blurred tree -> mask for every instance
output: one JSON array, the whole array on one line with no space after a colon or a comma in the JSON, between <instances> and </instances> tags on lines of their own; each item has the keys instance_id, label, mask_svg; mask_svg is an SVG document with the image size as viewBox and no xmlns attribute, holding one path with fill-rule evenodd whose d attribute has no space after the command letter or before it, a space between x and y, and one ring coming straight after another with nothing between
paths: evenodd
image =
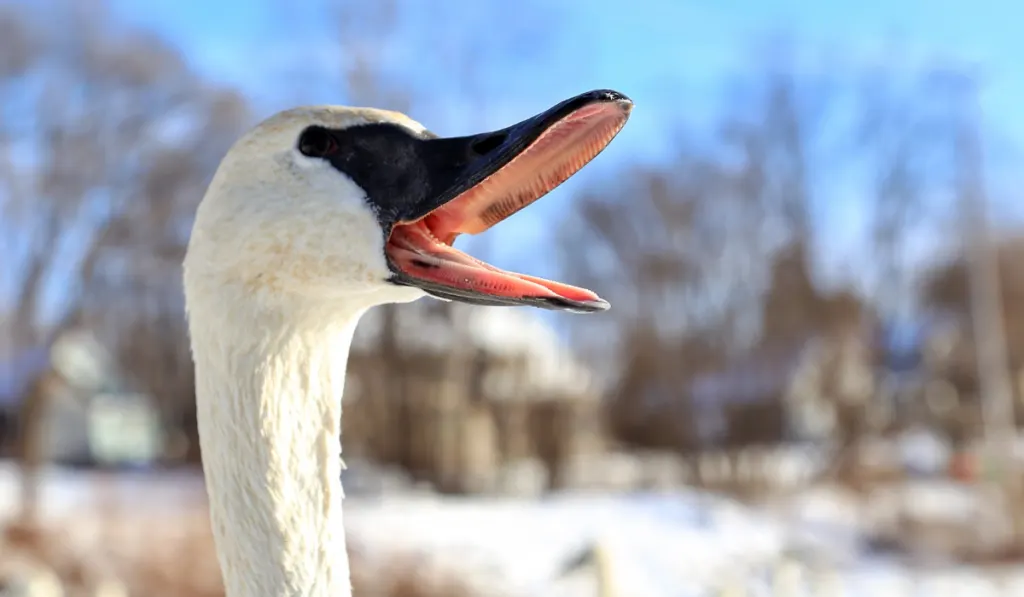
<instances>
[{"instance_id":1,"label":"blurred tree","mask_svg":"<svg viewBox=\"0 0 1024 597\"><path fill-rule=\"evenodd\" d=\"M741 351L786 352L815 336L842 343L859 339L869 351L872 319L912 314L918 294L911 243L937 223L945 198L962 187L951 175L963 155L957 152L957 69L942 63L909 66L903 63L865 69L815 68L798 62L794 49L771 39L752 64L754 68L731 80L714 136L701 142L696 134L683 136L675 159L660 166L637 167L579 197L577 208L563 226L564 267L608 298L616 308L598 321L579 322L577 340L616 384L610 409L621 433L633 437L664 437L652 427L641 433L642 425L669 425L655 414L672 402L686 401L687 382L702 367L718 367ZM852 287L865 281L862 273L826 284L817 274L825 260L815 256L817 225L814 210L831 193L846 194L867 176L871 257L867 262L869 306ZM866 429L867 409L859 407L840 416L851 442ZM956 282L961 290L946 295L966 314L967 282ZM929 301L936 302L938 283L933 279ZM697 345L709 356L700 358L689 351ZM825 379L822 387L840 388L836 380Z\"/></svg>"},{"instance_id":2,"label":"blurred tree","mask_svg":"<svg viewBox=\"0 0 1024 597\"><path fill-rule=\"evenodd\" d=\"M949 372L958 378L969 376L957 385L962 392L972 394L977 392L976 356L974 350L974 335L971 325L971 289L969 279L969 257L964 254L957 254L951 259L938 265L926 272L922 290L923 306L939 316L952 319L960 328L961 340L947 365L953 369ZM995 247L1003 326L1006 336L1009 367L1018 371L1024 368L1024 273L1019 266L1020 255L1024 252L1024 240L1010 237Z\"/></svg>"},{"instance_id":3,"label":"blurred tree","mask_svg":"<svg viewBox=\"0 0 1024 597\"><path fill-rule=\"evenodd\" d=\"M870 70L862 78L859 94L860 108L855 126L855 150L866 157L871 190L871 241L875 266L872 298L882 313L889 317L904 316L914 308L917 291L916 269L908 249L910 241L935 219L937 199L943 190L948 190L953 161L952 148L955 120L953 99L945 82L947 70L943 68L925 68L922 72L909 76L896 64Z\"/></svg>"},{"instance_id":4,"label":"blurred tree","mask_svg":"<svg viewBox=\"0 0 1024 597\"><path fill-rule=\"evenodd\" d=\"M595 335L580 343L603 352L589 355L607 364L606 370L621 372L611 401L612 425L621 425L619 432L644 443L687 445L693 441L690 415L675 419L678 433L672 440L656 430L639 433L637 420L670 426L665 409L686 411L690 381L705 368L720 366L730 355L759 343L780 346L806 339L819 323L812 313L833 315L812 280L807 248L813 240L810 216L814 143L828 99L829 87L797 77L794 70L774 63L736 88L738 97L721 121L717 139L704 146L682 145L674 161L661 168L635 168L619 178L624 182L582 195L563 228L564 266L586 284L600 289L616 308L579 333Z\"/></svg>"},{"instance_id":5,"label":"blurred tree","mask_svg":"<svg viewBox=\"0 0 1024 597\"><path fill-rule=\"evenodd\" d=\"M620 373L619 379L605 379L618 384L609 406L609 423L618 438L647 445L677 445L680 435L690 434L685 402L680 400L688 379L707 366L719 362L725 348L721 332L729 305L715 303L722 295L704 284L714 266L711 261L732 247L721 238L727 233L708 208L722 192L725 174L719 165L700 156L687 154L665 170L635 167L621 174L618 184L590 190L577 198L572 217L566 220L560 236L564 266L583 285L599 289L616 308L574 329L578 346L596 365L596 371ZM694 312L693 304L703 296L705 313ZM683 410L678 417L665 417L666 408Z\"/></svg>"},{"instance_id":6,"label":"blurred tree","mask_svg":"<svg viewBox=\"0 0 1024 597\"><path fill-rule=\"evenodd\" d=\"M683 138L675 159L661 166L637 167L581 195L562 230L563 266L587 285L599 289L616 307L598 321L586 320L576 330L578 343L614 382L609 412L619 438L646 445L691 445L694 415L689 410L689 384L700 371L718 368L741 352L752 352L754 360L792 352L816 336L834 344L841 359L825 363L821 390L838 402L841 443L853 442L868 429L869 405L853 400L841 378L850 358L870 360L872 325L876 311L852 286L862 280L847 278L826 284L815 274L823 262L815 257L817 226L813 210L837 178L865 168L877 203L872 236L887 283L873 294L883 303L913 302L913 284L891 285L909 274L906 239L927 224L925 198L948 181L941 168L949 164L951 128L949 99L937 92L936 70L924 69L908 90L889 91L890 80L908 79L904 73L869 73L874 85L843 96L858 73L836 77L834 69L800 69L784 48L757 60L758 69L734 81L714 138L703 143Z\"/></svg>"},{"instance_id":7,"label":"blurred tree","mask_svg":"<svg viewBox=\"0 0 1024 597\"><path fill-rule=\"evenodd\" d=\"M191 70L178 53L149 32L119 28L101 2L66 2L55 8L24 4L0 8L0 165L0 207L4 265L0 270L0 312L8 353L50 343L75 324L90 326L110 347L133 382L156 397L173 423L179 423L193 401L191 362L187 350L180 288L180 265L192 215L221 156L248 120L245 103L236 92L218 87ZM41 459L37 437L39 415L23 420L23 456L30 465ZM26 412L45 413L35 402L46 394L34 392L24 401Z\"/></svg>"},{"instance_id":8,"label":"blurred tree","mask_svg":"<svg viewBox=\"0 0 1024 597\"><path fill-rule=\"evenodd\" d=\"M1016 276L1009 278L1010 286L1001 279L1002 260L991 231L985 171L977 75L973 73L951 73L941 81L957 100L953 149L955 157L955 186L964 243L964 277L969 290L966 303L969 308L970 331L975 359L983 427L982 455L989 467L999 471L994 479L1003 493L1004 504L1019 504L1024 498L1024 477L1014 454L1018 437L1017 419L1021 411L1014 401L1014 382L1011 371L1016 371L1020 383L1019 354L1013 355L1009 342L1011 319L1015 302L1003 302L1009 288L1012 293ZM1011 506L1009 514L1011 532L1009 550L1019 554L1024 536L1024 509Z\"/></svg>"},{"instance_id":9,"label":"blurred tree","mask_svg":"<svg viewBox=\"0 0 1024 597\"><path fill-rule=\"evenodd\" d=\"M936 372L955 385L962 396L982 398L981 405L970 399L965 406L975 411L959 417L967 421L986 411L987 426L997 428L1014 419L1012 394L1021 395L1019 373L1024 365L1024 343L1020 332L1024 330L1024 278L1014 264L1021 249L1021 240L1012 237L998 241L990 231L981 140L984 133L975 107L976 81L970 73L946 70L935 73L933 84L948 104L947 142L952 194L957 200L954 212L959 234L951 237L952 258L925 271L921 298L924 308L957 328L959 341L939 364L941 370ZM1013 380L1006 373L1016 373L1018 380ZM975 435L978 429L972 428L969 435Z\"/></svg>"}]
</instances>

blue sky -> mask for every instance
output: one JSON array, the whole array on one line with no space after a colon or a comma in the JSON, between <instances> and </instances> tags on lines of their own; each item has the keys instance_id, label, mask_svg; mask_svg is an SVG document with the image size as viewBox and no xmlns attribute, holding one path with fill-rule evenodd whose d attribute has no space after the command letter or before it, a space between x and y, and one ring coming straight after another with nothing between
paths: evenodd
<instances>
[{"instance_id":1,"label":"blue sky","mask_svg":"<svg viewBox=\"0 0 1024 597\"><path fill-rule=\"evenodd\" d=\"M1010 0L963 2L949 0L855 1L807 2L800 0L630 0L582 0L553 4L558 24L551 27L560 38L541 66L528 73L518 72L514 59L504 66L516 80L527 74L540 89L528 89L518 85L500 90L529 111L567 93L593 87L614 87L629 92L641 108L630 127L638 129L635 141L657 132L654 124L668 112L680 111L678 98L708 107L723 76L748 57L752 38L778 30L815 49L833 49L863 62L890 60L893 45L910 57L944 56L980 64L988 82L984 103L1019 136L1024 134L1024 112L1016 108L1024 97L1024 70L1019 67L1024 52L1024 37L1019 33L1024 6ZM156 29L183 48L198 67L216 77L238 84L257 97L270 98L283 72L296 67L329 70L334 63L332 33L323 18L322 1L292 2L285 0L222 0L216 3L199 0L114 0L117 12L133 22ZM517 21L516 4L495 2L481 16L490 27ZM461 8L475 4L469 0L434 0L421 6ZM450 21L450 31L477 24L468 22ZM416 55L410 54L406 67L416 69ZM409 43L414 52L426 48Z\"/></svg>"},{"instance_id":2,"label":"blue sky","mask_svg":"<svg viewBox=\"0 0 1024 597\"><path fill-rule=\"evenodd\" d=\"M404 40L388 54L398 79L418 88L430 106L431 84L446 65L432 53L450 35L473 35L488 38L509 27L544 27L557 33L542 53L514 52L488 71L482 121L462 122L449 111L443 119L436 104L412 113L442 134L462 134L481 128L497 128L536 112L565 97L590 88L611 87L628 93L638 105L629 125L607 152L572 185L602 173L600 164L635 159L659 159L672 149L672 128L683 123L698 126L713 116L723 78L749 62L757 37L776 31L825 56L833 53L857 64L887 64L899 55L908 65L937 56L979 65L985 79L981 101L1001 147L1016 152L1024 138L1024 70L1019 66L1024 55L1023 5L1009 1L905 0L897 3L877 0L815 2L795 0L585 0L547 4L552 8L522 14L515 2L427 0L411 6L431 12L409 16ZM298 90L296 74L326 81L340 70L340 58L320 1L292 2L285 0L146 0L113 0L115 10L131 22L158 30L183 50L199 70L243 88L264 114L294 102L344 102L333 82ZM837 196L818 215L839 255L854 254L858 225L864 219L855 197ZM548 199L516 217L496 233L516 235L516 247L541 239L546 216L564 202L565 189L559 189ZM1019 168L1006 167L1001 186L1019 189ZM493 259L508 267L513 257L498 255Z\"/></svg>"}]
</instances>

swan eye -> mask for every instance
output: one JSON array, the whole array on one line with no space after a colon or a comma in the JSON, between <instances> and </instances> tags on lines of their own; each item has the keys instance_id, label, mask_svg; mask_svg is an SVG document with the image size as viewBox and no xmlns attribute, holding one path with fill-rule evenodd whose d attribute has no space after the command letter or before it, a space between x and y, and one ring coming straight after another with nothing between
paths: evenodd
<instances>
[{"instance_id":1,"label":"swan eye","mask_svg":"<svg viewBox=\"0 0 1024 597\"><path fill-rule=\"evenodd\" d=\"M334 153L338 148L337 140L331 132L321 127L309 127L301 133L299 140L298 147L301 153L308 157L319 158L326 157Z\"/></svg>"}]
</instances>

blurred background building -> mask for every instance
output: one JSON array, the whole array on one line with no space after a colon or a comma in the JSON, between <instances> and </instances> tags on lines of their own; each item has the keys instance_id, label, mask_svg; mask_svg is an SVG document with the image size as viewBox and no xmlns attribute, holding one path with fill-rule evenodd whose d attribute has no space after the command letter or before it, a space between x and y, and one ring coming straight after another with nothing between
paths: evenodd
<instances>
[{"instance_id":1,"label":"blurred background building","mask_svg":"<svg viewBox=\"0 0 1024 597\"><path fill-rule=\"evenodd\" d=\"M0 595L221 595L205 511L180 269L194 211L220 158L243 130L276 111L296 104L335 103L400 109L444 136L501 128L581 91L611 86L637 102L631 122L604 154L544 200L483 236L459 240L467 251L497 265L593 288L614 306L606 313L580 318L526 309L480 309L435 301L372 310L359 326L349 368L342 435L356 594L404 596L547 595L745 595L768 586L777 595L912 595L957 586L974 595L1024 595L1024 478L1020 462L1024 399L1024 205L1019 201L1024 143L1022 42L1013 3L754 2L479 2L226 0L220 3L118 0L7 0L0 5L0 530Z\"/></svg>"}]
</instances>

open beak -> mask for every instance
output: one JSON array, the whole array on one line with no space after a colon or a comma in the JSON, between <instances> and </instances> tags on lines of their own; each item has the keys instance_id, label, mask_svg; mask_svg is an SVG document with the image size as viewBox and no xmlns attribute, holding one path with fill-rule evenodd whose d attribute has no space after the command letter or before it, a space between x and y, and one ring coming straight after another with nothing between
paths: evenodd
<instances>
[{"instance_id":1,"label":"open beak","mask_svg":"<svg viewBox=\"0 0 1024 597\"><path fill-rule=\"evenodd\" d=\"M631 100L619 92L599 89L573 97L529 119L499 131L466 137L424 140L419 156L430 171L430 192L399 214L390 232L385 250L394 283L419 287L437 298L482 305L529 305L550 309L589 312L605 310L610 305L590 290L499 269L455 249L452 245L458 234L479 234L512 215L560 185L601 152L623 127L633 106Z\"/></svg>"}]
</instances>

